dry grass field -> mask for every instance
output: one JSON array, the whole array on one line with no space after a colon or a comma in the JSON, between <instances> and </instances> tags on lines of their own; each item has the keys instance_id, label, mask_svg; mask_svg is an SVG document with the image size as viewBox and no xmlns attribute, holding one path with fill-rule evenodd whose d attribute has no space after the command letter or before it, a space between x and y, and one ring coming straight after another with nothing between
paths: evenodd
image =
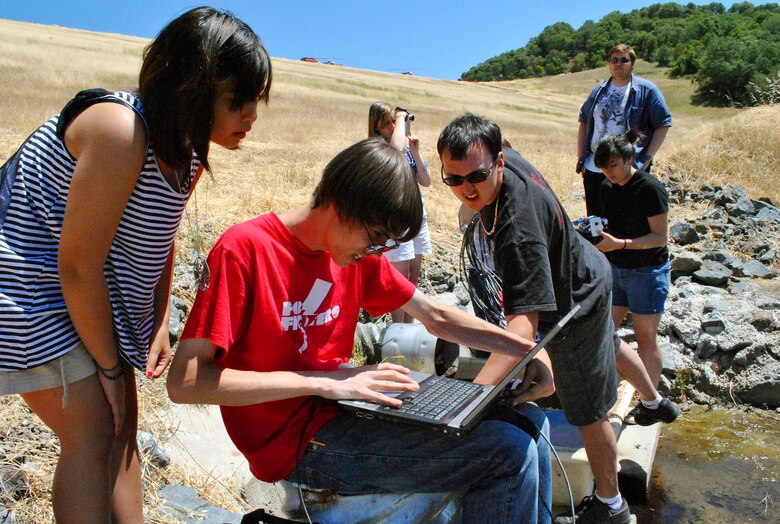
<instances>
[{"instance_id":1,"label":"dry grass field","mask_svg":"<svg viewBox=\"0 0 780 524\"><path fill-rule=\"evenodd\" d=\"M270 105L262 108L254 129L239 151L213 150L213 178L204 177L190 204L180 233L180 254L200 244L204 253L227 226L270 210L283 211L306 202L324 166L335 153L365 136L369 103L380 99L408 107L416 116L412 129L421 139L423 158L429 162L435 184L423 190L437 256L457 251L459 243L456 215L458 203L438 178L440 164L434 147L439 132L450 119L466 111L487 116L498 122L509 141L540 170L558 194L573 219L584 213L579 176L574 173L578 110L591 87L608 75L606 68L555 77L483 84L439 80L274 58L274 78ZM145 39L0 20L0 161L4 161L31 131L61 108L74 93L83 88L132 89L135 85ZM742 184L753 197L767 196L780 203L780 183L774 172L780 163L780 106L742 110L689 105L695 87L688 80L667 78L661 69L640 61L636 73L656 81L666 95L675 123L658 158L660 165L676 165L689 184L698 185L704 181ZM48 522L51 518L46 492L50 478L39 479L32 502L16 508L20 522ZM25 408L16 399L0 400L0 448L7 448ZM142 417L141 425L155 423Z\"/></svg>"}]
</instances>

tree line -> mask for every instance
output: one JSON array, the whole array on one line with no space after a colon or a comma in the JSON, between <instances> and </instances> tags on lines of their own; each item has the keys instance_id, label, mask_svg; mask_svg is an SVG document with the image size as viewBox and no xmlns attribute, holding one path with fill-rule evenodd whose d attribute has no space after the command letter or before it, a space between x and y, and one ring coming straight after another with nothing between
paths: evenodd
<instances>
[{"instance_id":1,"label":"tree line","mask_svg":"<svg viewBox=\"0 0 780 524\"><path fill-rule=\"evenodd\" d=\"M639 58L667 68L671 77L689 77L697 82L696 99L702 103L752 105L768 102L767 97L776 97L780 76L780 6L775 3L759 5L743 2L734 4L727 10L720 2L707 5L660 3L626 13L612 12L597 22L588 20L577 30L567 23L559 22L547 27L524 47L493 57L462 74L461 79L472 81L508 80L576 72L603 66L609 49L619 43L627 43L635 49Z\"/></svg>"}]
</instances>

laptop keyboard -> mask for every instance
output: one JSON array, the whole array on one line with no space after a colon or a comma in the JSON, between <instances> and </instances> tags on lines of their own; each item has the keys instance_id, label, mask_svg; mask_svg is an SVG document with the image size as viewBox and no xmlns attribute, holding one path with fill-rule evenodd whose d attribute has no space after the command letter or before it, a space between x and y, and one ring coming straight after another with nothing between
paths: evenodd
<instances>
[{"instance_id":1,"label":"laptop keyboard","mask_svg":"<svg viewBox=\"0 0 780 524\"><path fill-rule=\"evenodd\" d=\"M428 419L441 421L455 408L470 401L481 392L483 386L469 382L440 376L433 376L424 381L424 389L414 393L409 393L401 397L403 405L397 409L385 405L382 409L403 413Z\"/></svg>"}]
</instances>

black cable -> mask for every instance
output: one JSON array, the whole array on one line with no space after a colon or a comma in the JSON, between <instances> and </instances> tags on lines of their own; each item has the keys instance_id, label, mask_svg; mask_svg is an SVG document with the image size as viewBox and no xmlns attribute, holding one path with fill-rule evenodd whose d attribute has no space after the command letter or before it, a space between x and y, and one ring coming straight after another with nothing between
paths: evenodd
<instances>
[{"instance_id":1,"label":"black cable","mask_svg":"<svg viewBox=\"0 0 780 524\"><path fill-rule=\"evenodd\" d=\"M478 214L474 214L467 226L463 238L460 254L460 271L469 293L475 313L480 307L485 316L485 320L505 329L506 323L501 300L502 281L493 269L492 256L487 239L480 226ZM542 436L553 454L560 468L567 487L572 515L575 514L572 489L566 472L558 454L548 437L539 430L537 434ZM471 269L475 274L482 288L482 293L478 293L473 287L469 272L469 264ZM545 509L552 518L552 509L545 506ZM510 406L513 410L525 418L516 407Z\"/></svg>"},{"instance_id":2,"label":"black cable","mask_svg":"<svg viewBox=\"0 0 780 524\"><path fill-rule=\"evenodd\" d=\"M467 226L463 238L460 253L460 271L468 291L475 313L482 312L485 320L502 328L506 328L506 320L504 316L501 298L501 278L493 271L492 257L487 239L480 228L478 214L474 214ZM475 290L472 281L469 271L473 271L476 279L480 284L482 290Z\"/></svg>"}]
</instances>

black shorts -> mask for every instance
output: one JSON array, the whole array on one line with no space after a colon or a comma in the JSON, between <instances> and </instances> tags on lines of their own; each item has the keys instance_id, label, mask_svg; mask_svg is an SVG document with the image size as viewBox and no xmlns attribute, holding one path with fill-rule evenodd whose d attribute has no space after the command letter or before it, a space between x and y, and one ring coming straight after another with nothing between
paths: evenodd
<instances>
[{"instance_id":1,"label":"black shorts","mask_svg":"<svg viewBox=\"0 0 780 524\"><path fill-rule=\"evenodd\" d=\"M619 347L620 340L614 329L611 313L611 293L601 298L592 314L564 327L547 348L552 363L557 394L567 419L574 426L584 426L596 422L606 415L615 403L617 398L616 352Z\"/></svg>"}]
</instances>

